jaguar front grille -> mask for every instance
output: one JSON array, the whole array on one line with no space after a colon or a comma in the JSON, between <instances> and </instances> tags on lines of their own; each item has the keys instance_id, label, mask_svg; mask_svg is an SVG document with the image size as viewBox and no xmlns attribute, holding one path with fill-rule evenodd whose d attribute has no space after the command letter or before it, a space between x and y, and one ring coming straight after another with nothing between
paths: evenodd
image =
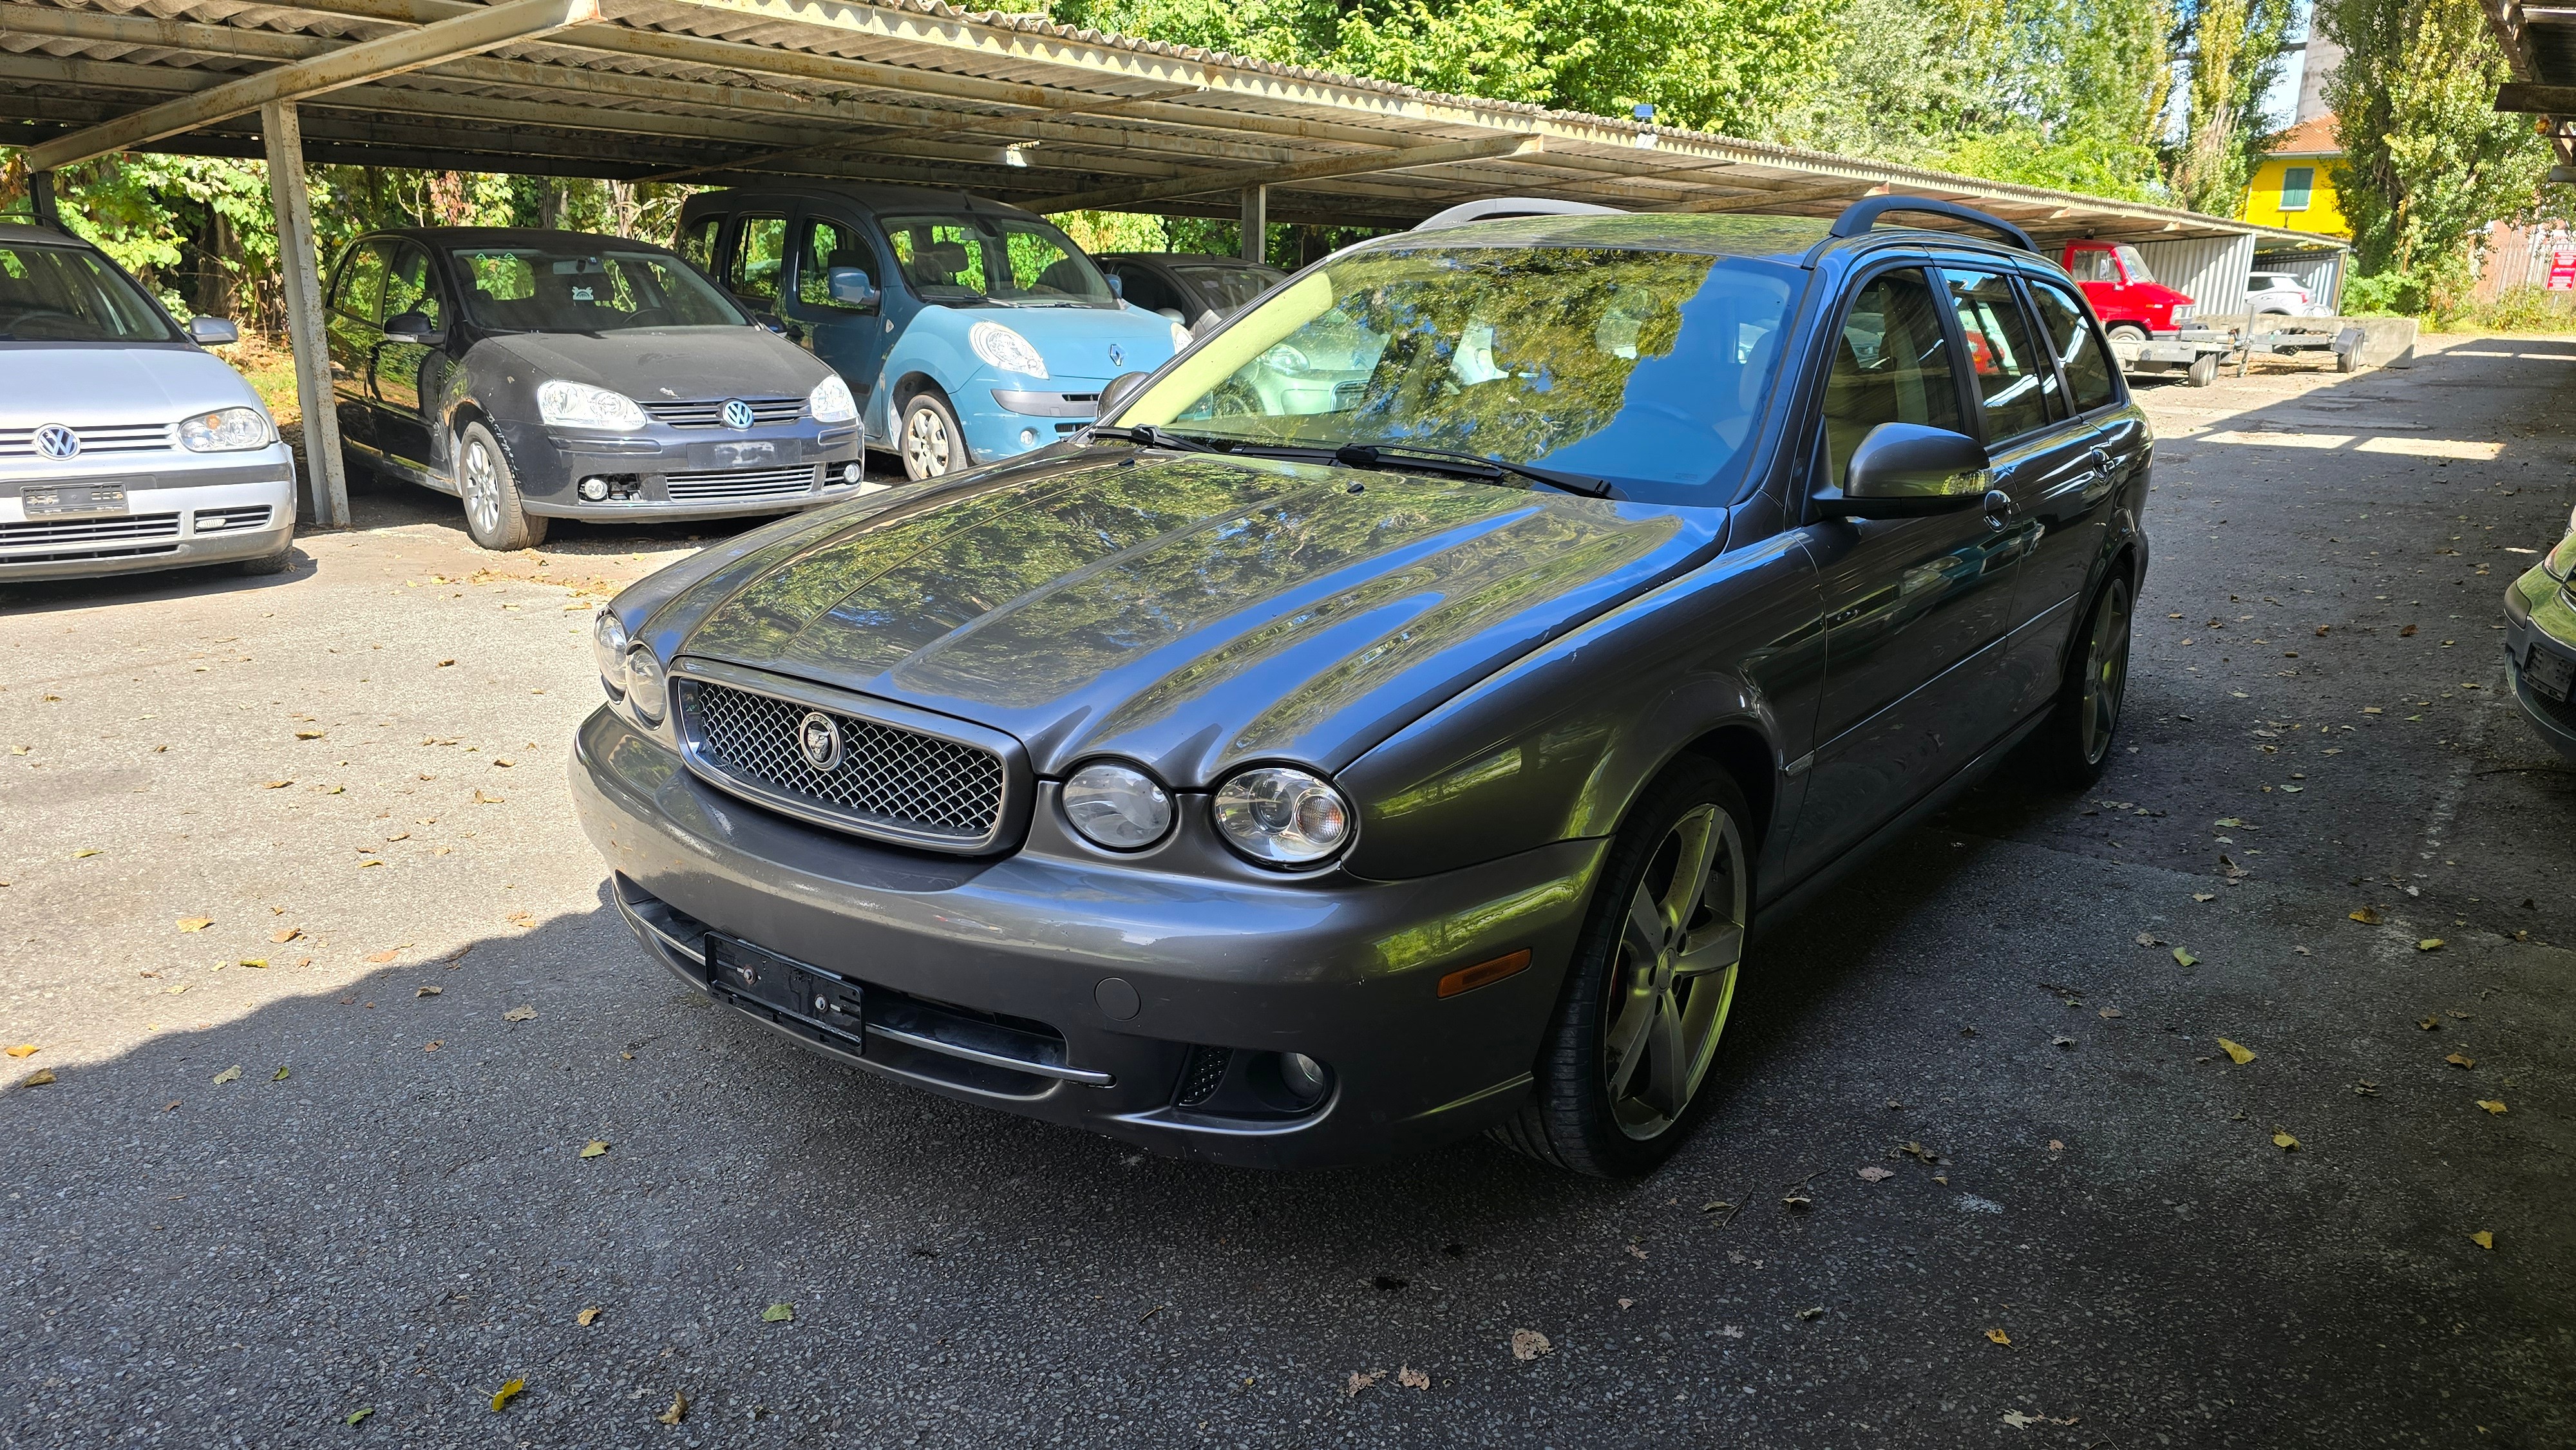
<instances>
[{"instance_id":1,"label":"jaguar front grille","mask_svg":"<svg viewBox=\"0 0 2576 1450\"><path fill-rule=\"evenodd\" d=\"M747 688L686 674L675 683L688 759L701 775L729 790L812 821L861 835L944 851L974 853L999 847L1007 827L1014 770L1000 749L860 714L857 707ZM808 751L808 734L837 747Z\"/></svg>"}]
</instances>

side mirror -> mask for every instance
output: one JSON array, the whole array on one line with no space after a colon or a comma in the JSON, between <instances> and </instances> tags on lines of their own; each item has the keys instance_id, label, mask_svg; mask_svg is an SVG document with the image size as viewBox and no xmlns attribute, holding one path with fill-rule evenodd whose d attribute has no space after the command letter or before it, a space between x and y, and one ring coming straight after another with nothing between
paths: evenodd
<instances>
[{"instance_id":1,"label":"side mirror","mask_svg":"<svg viewBox=\"0 0 2576 1450\"><path fill-rule=\"evenodd\" d=\"M437 328L425 314L417 311L408 311L389 318L383 326L387 341L402 344L421 344L434 340L438 334Z\"/></svg>"},{"instance_id":2,"label":"side mirror","mask_svg":"<svg viewBox=\"0 0 2576 1450\"><path fill-rule=\"evenodd\" d=\"M192 341L202 346L216 346L236 344L240 339L237 324L230 319L200 316L192 319L187 326L187 332Z\"/></svg>"},{"instance_id":3,"label":"side mirror","mask_svg":"<svg viewBox=\"0 0 2576 1450\"><path fill-rule=\"evenodd\" d=\"M877 308L882 296L866 271L853 267L832 267L827 270L827 290L832 301L840 305L865 310Z\"/></svg>"},{"instance_id":4,"label":"side mirror","mask_svg":"<svg viewBox=\"0 0 2576 1450\"><path fill-rule=\"evenodd\" d=\"M756 325L775 334L783 336L789 335L788 324L771 312L754 310L751 314Z\"/></svg>"},{"instance_id":5,"label":"side mirror","mask_svg":"<svg viewBox=\"0 0 2576 1450\"><path fill-rule=\"evenodd\" d=\"M1874 427L1852 452L1842 489L1819 492L1813 500L1819 511L1830 517L1881 519L1922 517L1980 506L1992 485L1990 457L1981 443L1955 431L1891 421Z\"/></svg>"},{"instance_id":6,"label":"side mirror","mask_svg":"<svg viewBox=\"0 0 2576 1450\"><path fill-rule=\"evenodd\" d=\"M1133 371L1115 376L1102 388L1097 407L1097 417L1107 419L1139 393L1152 374L1145 371Z\"/></svg>"},{"instance_id":7,"label":"side mirror","mask_svg":"<svg viewBox=\"0 0 2576 1450\"><path fill-rule=\"evenodd\" d=\"M1109 288L1114 298L1124 301L1123 278L1118 274L1113 272L1105 274Z\"/></svg>"}]
</instances>

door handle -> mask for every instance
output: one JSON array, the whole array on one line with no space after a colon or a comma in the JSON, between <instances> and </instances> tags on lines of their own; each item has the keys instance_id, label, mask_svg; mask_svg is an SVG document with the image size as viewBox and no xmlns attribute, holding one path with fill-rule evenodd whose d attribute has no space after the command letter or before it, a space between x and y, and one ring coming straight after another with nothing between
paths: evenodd
<instances>
[{"instance_id":1,"label":"door handle","mask_svg":"<svg viewBox=\"0 0 2576 1450\"><path fill-rule=\"evenodd\" d=\"M2016 508L2010 494L1998 489L1987 491L1982 504L1982 512L1990 528L1999 529L2005 527Z\"/></svg>"}]
</instances>

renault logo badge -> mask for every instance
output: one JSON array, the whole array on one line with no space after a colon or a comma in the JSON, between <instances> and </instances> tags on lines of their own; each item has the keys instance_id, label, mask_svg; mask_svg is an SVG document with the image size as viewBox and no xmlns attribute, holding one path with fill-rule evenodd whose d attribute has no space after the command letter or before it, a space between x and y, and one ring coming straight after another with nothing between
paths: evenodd
<instances>
[{"instance_id":1,"label":"renault logo badge","mask_svg":"<svg viewBox=\"0 0 2576 1450\"><path fill-rule=\"evenodd\" d=\"M79 437L73 429L62 425L46 425L35 430L34 441L37 452L48 459L67 460L77 456L81 447Z\"/></svg>"},{"instance_id":2,"label":"renault logo badge","mask_svg":"<svg viewBox=\"0 0 2576 1450\"><path fill-rule=\"evenodd\" d=\"M817 772L827 773L837 768L843 758L844 740L838 723L830 716L818 711L810 711L801 718L797 728L797 745L800 754L807 764Z\"/></svg>"},{"instance_id":3,"label":"renault logo badge","mask_svg":"<svg viewBox=\"0 0 2576 1450\"><path fill-rule=\"evenodd\" d=\"M1115 343L1111 343L1107 350L1108 363L1114 368L1123 367L1126 359L1123 347Z\"/></svg>"},{"instance_id":4,"label":"renault logo badge","mask_svg":"<svg viewBox=\"0 0 2576 1450\"><path fill-rule=\"evenodd\" d=\"M751 429L755 420L752 410L748 404L739 399L732 399L725 402L722 409L722 420L727 427L739 431Z\"/></svg>"}]
</instances>

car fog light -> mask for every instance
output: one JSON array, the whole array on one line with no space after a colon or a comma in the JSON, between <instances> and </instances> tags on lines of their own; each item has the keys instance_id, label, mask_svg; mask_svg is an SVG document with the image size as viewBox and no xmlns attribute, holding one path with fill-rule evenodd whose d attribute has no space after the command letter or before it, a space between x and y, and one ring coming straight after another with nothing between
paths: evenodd
<instances>
[{"instance_id":1,"label":"car fog light","mask_svg":"<svg viewBox=\"0 0 2576 1450\"><path fill-rule=\"evenodd\" d=\"M577 490L584 500L592 502L606 501L610 492L610 485L605 478L595 476L581 479Z\"/></svg>"},{"instance_id":2,"label":"car fog light","mask_svg":"<svg viewBox=\"0 0 2576 1450\"><path fill-rule=\"evenodd\" d=\"M1279 1061L1282 1080L1290 1093L1304 1103L1310 1104L1321 1099L1330 1083L1325 1067L1314 1059L1301 1053L1290 1052L1281 1055Z\"/></svg>"},{"instance_id":3,"label":"car fog light","mask_svg":"<svg viewBox=\"0 0 2576 1450\"><path fill-rule=\"evenodd\" d=\"M1034 428L1024 428L1019 435L1020 441L1024 447L1033 447L1039 442L1039 435Z\"/></svg>"},{"instance_id":4,"label":"car fog light","mask_svg":"<svg viewBox=\"0 0 2576 1450\"><path fill-rule=\"evenodd\" d=\"M1117 850L1136 850L1153 844L1167 833L1173 817L1170 795L1148 775L1127 765L1103 762L1086 765L1069 776L1061 794L1066 816L1080 834L1097 844Z\"/></svg>"},{"instance_id":5,"label":"car fog light","mask_svg":"<svg viewBox=\"0 0 2576 1450\"><path fill-rule=\"evenodd\" d=\"M613 697L623 695L627 687L627 653L630 641L622 622L612 610L604 607L596 613L592 634L592 645L597 666L604 683Z\"/></svg>"},{"instance_id":6,"label":"car fog light","mask_svg":"<svg viewBox=\"0 0 2576 1450\"><path fill-rule=\"evenodd\" d=\"M854 461L843 465L839 471L841 481L845 484L856 484L861 480L862 470L860 463Z\"/></svg>"},{"instance_id":7,"label":"car fog light","mask_svg":"<svg viewBox=\"0 0 2576 1450\"><path fill-rule=\"evenodd\" d=\"M664 667L648 645L637 643L627 651L627 699L637 714L646 724L659 724L666 712L668 703L668 682Z\"/></svg>"},{"instance_id":8,"label":"car fog light","mask_svg":"<svg viewBox=\"0 0 2576 1450\"><path fill-rule=\"evenodd\" d=\"M1238 773L1219 788L1214 801L1214 816L1221 834L1237 849L1259 863L1300 867L1320 862L1342 850L1353 833L1349 805L1331 785L1309 771L1288 767L1258 767Z\"/></svg>"}]
</instances>

